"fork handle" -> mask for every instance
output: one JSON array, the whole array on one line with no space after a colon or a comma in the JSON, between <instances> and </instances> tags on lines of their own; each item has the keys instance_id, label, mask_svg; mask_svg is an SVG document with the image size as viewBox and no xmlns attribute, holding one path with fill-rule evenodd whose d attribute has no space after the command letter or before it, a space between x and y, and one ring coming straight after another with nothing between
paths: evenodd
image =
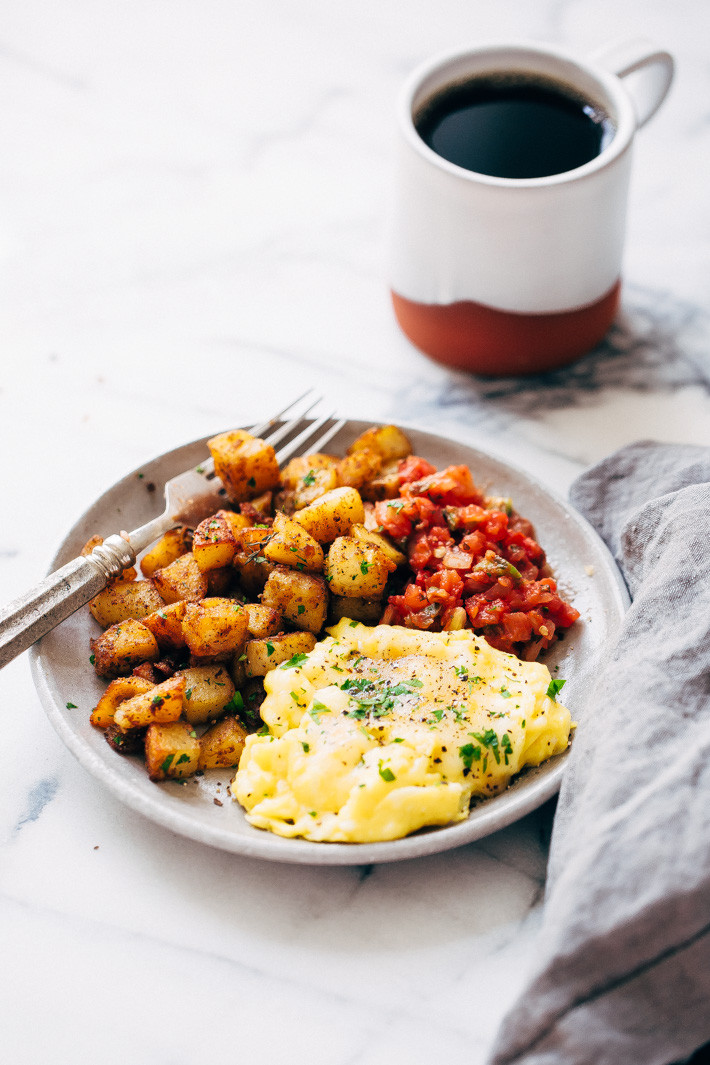
<instances>
[{"instance_id":1,"label":"fork handle","mask_svg":"<svg viewBox=\"0 0 710 1065\"><path fill-rule=\"evenodd\" d=\"M0 610L0 668L7 663L92 599L110 580L135 563L135 555L130 545L122 536L108 536L90 555L77 557L42 580L35 588L16 599Z\"/></svg>"}]
</instances>

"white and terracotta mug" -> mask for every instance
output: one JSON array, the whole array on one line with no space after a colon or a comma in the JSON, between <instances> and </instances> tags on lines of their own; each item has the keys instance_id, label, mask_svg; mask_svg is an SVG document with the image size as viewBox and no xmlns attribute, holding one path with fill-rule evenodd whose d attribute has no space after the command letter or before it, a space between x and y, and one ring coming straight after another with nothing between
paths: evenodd
<instances>
[{"instance_id":1,"label":"white and terracotta mug","mask_svg":"<svg viewBox=\"0 0 710 1065\"><path fill-rule=\"evenodd\" d=\"M423 352L449 367L484 374L526 374L560 367L589 351L602 339L614 319L619 303L627 200L634 134L661 105L673 78L673 57L640 41L629 41L607 47L584 62L556 47L525 43L494 43L436 57L417 69L405 84L398 105L399 148L392 232L391 293L396 317L404 333ZM607 145L581 166L544 177L516 178L488 176L450 162L427 145L414 124L424 105L450 86L503 74L553 83L608 117L611 131Z\"/></svg>"}]
</instances>

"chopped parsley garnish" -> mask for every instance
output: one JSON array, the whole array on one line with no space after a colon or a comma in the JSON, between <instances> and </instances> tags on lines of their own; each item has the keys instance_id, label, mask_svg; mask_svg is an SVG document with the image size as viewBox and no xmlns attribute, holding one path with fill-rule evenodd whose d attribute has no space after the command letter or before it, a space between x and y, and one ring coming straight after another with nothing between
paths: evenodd
<instances>
[{"instance_id":1,"label":"chopped parsley garnish","mask_svg":"<svg viewBox=\"0 0 710 1065\"><path fill-rule=\"evenodd\" d=\"M273 654L275 649L273 643L269 641L266 642L267 656L269 657Z\"/></svg>"},{"instance_id":2,"label":"chopped parsley garnish","mask_svg":"<svg viewBox=\"0 0 710 1065\"><path fill-rule=\"evenodd\" d=\"M310 745L306 742L302 741L302 746L304 753L309 753L310 749Z\"/></svg>"},{"instance_id":3,"label":"chopped parsley garnish","mask_svg":"<svg viewBox=\"0 0 710 1065\"><path fill-rule=\"evenodd\" d=\"M471 770L473 762L481 760L481 746L475 746L471 743L467 743L459 748L459 755L461 758L464 766L463 775L465 776L469 774Z\"/></svg>"},{"instance_id":4,"label":"chopped parsley garnish","mask_svg":"<svg viewBox=\"0 0 710 1065\"><path fill-rule=\"evenodd\" d=\"M330 713L332 712L330 708L317 699L314 699L310 708L309 713L316 723L320 724L320 715L326 713Z\"/></svg>"},{"instance_id":5,"label":"chopped parsley garnish","mask_svg":"<svg viewBox=\"0 0 710 1065\"><path fill-rule=\"evenodd\" d=\"M360 564L360 568L361 574L366 575L371 567L373 564L364 560Z\"/></svg>"},{"instance_id":6,"label":"chopped parsley garnish","mask_svg":"<svg viewBox=\"0 0 710 1065\"><path fill-rule=\"evenodd\" d=\"M488 729L483 732L472 732L470 735L491 751L497 763L500 764L499 738L494 729Z\"/></svg>"},{"instance_id":7,"label":"chopped parsley garnish","mask_svg":"<svg viewBox=\"0 0 710 1065\"><path fill-rule=\"evenodd\" d=\"M297 609L297 614L299 615L305 612L305 606L302 604L298 604Z\"/></svg>"},{"instance_id":8,"label":"chopped parsley garnish","mask_svg":"<svg viewBox=\"0 0 710 1065\"><path fill-rule=\"evenodd\" d=\"M383 762L381 759L378 765L378 769L380 777L386 782L391 782L396 779L395 775L392 770L387 767L383 767Z\"/></svg>"},{"instance_id":9,"label":"chopped parsley garnish","mask_svg":"<svg viewBox=\"0 0 710 1065\"><path fill-rule=\"evenodd\" d=\"M66 708L69 709L74 709L78 708L77 705L72 702L67 702L66 704Z\"/></svg>"},{"instance_id":10,"label":"chopped parsley garnish","mask_svg":"<svg viewBox=\"0 0 710 1065\"><path fill-rule=\"evenodd\" d=\"M258 736L269 736L270 732L268 726L264 725L256 734Z\"/></svg>"},{"instance_id":11,"label":"chopped parsley garnish","mask_svg":"<svg viewBox=\"0 0 710 1065\"><path fill-rule=\"evenodd\" d=\"M281 669L293 668L298 666L307 659L307 654L303 652L298 652L290 659L280 665Z\"/></svg>"},{"instance_id":12,"label":"chopped parsley garnish","mask_svg":"<svg viewBox=\"0 0 710 1065\"><path fill-rule=\"evenodd\" d=\"M179 765L190 761L190 756L186 753L182 753L175 764Z\"/></svg>"},{"instance_id":13,"label":"chopped parsley garnish","mask_svg":"<svg viewBox=\"0 0 710 1065\"><path fill-rule=\"evenodd\" d=\"M244 710L245 708L244 702L241 693L236 690L229 702L224 705L224 710L228 712L232 712L236 713Z\"/></svg>"},{"instance_id":14,"label":"chopped parsley garnish","mask_svg":"<svg viewBox=\"0 0 710 1065\"><path fill-rule=\"evenodd\" d=\"M563 679L556 678L551 680L546 692L547 696L556 701L557 696L567 681Z\"/></svg>"},{"instance_id":15,"label":"chopped parsley garnish","mask_svg":"<svg viewBox=\"0 0 710 1065\"><path fill-rule=\"evenodd\" d=\"M172 763L175 756L172 752L165 759L160 768L162 772L167 773Z\"/></svg>"},{"instance_id":16,"label":"chopped parsley garnish","mask_svg":"<svg viewBox=\"0 0 710 1065\"><path fill-rule=\"evenodd\" d=\"M353 679L349 678L339 687L350 694L350 702L355 705L346 715L354 719L363 719L369 715L375 718L386 716L390 714L394 707L396 699L401 696L413 694L413 689L422 686L422 682L415 678L395 684L385 680L380 683L368 678L361 678Z\"/></svg>"},{"instance_id":17,"label":"chopped parsley garnish","mask_svg":"<svg viewBox=\"0 0 710 1065\"><path fill-rule=\"evenodd\" d=\"M315 482L316 478L313 468L302 478L304 486L312 486Z\"/></svg>"}]
</instances>

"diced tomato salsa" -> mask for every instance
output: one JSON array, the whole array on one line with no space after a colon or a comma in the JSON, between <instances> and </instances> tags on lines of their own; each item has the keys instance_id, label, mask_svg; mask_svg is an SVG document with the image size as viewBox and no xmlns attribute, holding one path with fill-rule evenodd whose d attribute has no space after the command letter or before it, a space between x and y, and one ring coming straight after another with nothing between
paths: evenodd
<instances>
[{"instance_id":1,"label":"diced tomato salsa","mask_svg":"<svg viewBox=\"0 0 710 1065\"><path fill-rule=\"evenodd\" d=\"M410 457L400 462L400 496L375 503L375 516L380 526L406 551L413 576L400 594L390 595L382 622L435 631L466 626L483 635L492 646L531 661L559 637L559 632L576 622L580 613L559 596L542 547L534 540L532 525L500 500L488 500L475 486L468 466L451 466L438 472L422 458Z\"/></svg>"}]
</instances>

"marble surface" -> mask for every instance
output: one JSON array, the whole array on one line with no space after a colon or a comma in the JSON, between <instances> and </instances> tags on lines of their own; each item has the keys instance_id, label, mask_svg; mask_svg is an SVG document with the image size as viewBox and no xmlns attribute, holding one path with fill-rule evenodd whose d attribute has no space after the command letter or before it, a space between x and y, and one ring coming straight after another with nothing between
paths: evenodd
<instances>
[{"instance_id":1,"label":"marble surface","mask_svg":"<svg viewBox=\"0 0 710 1065\"><path fill-rule=\"evenodd\" d=\"M0 165L0 299L3 333L0 409L4 496L0 540L0 591L5 602L40 579L61 536L98 494L141 461L188 440L265 415L310 384L317 384L334 408L352 417L393 420L452 435L525 466L561 494L584 466L637 437L710 443L710 216L705 163L710 152L710 7L700 2L582 0L389 2L135 0L26 0L5 5L0 33L3 161ZM65 750L41 711L24 655L0 673L5 767L0 779L0 1019L5 1061L33 1063L182 1065L200 1058L317 1065L414 1065L455 1060L481 1063L535 953L554 802L500 834L447 854L385 866L315 869L241 859L173 836L119 805ZM585 54L613 38L640 34L668 48L677 59L677 79L666 105L638 137L629 219L623 312L604 346L569 369L537 378L485 380L447 372L413 350L396 328L387 296L386 234L391 188L393 101L404 75L430 53L469 41L512 36L559 43Z\"/></svg>"}]
</instances>

